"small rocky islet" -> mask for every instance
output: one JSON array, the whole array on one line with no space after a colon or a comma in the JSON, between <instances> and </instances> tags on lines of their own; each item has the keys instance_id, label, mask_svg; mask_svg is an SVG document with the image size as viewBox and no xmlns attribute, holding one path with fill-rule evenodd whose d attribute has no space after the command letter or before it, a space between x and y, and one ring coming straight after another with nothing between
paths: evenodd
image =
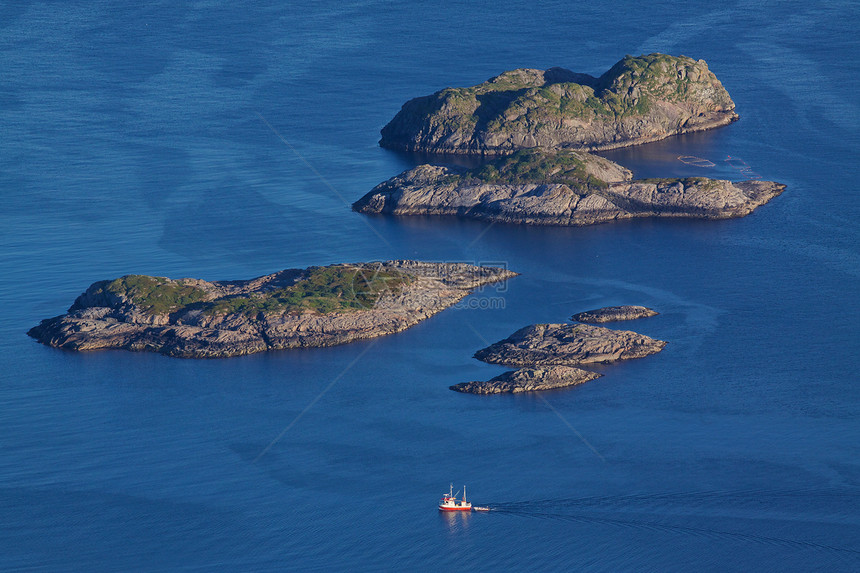
<instances>
[{"instance_id":1,"label":"small rocky islet","mask_svg":"<svg viewBox=\"0 0 860 573\"><path fill-rule=\"evenodd\" d=\"M517 276L506 269L457 263L434 263L400 260L375 263L342 264L304 269L290 269L249 280L211 282L197 279L179 279L134 275L96 282L77 298L66 314L44 320L27 334L49 346L80 351L110 348L157 352L175 357L200 358L228 357L287 348L332 346L402 331L458 302L475 288Z\"/></svg>"},{"instance_id":2,"label":"small rocky islet","mask_svg":"<svg viewBox=\"0 0 860 573\"><path fill-rule=\"evenodd\" d=\"M656 316L660 313L644 306L628 305L614 306L586 311L575 314L571 317L574 321L593 324L598 323L633 320Z\"/></svg>"},{"instance_id":3,"label":"small rocky islet","mask_svg":"<svg viewBox=\"0 0 860 573\"><path fill-rule=\"evenodd\" d=\"M611 363L617 361L644 357L661 351L668 343L635 332L616 330L588 324L536 324L524 327L507 338L476 352L474 357L487 363L518 367L484 382L480 381L462 383L449 387L458 392L478 394L513 393L555 389L577 385L598 378L599 374L578 367L587 364Z\"/></svg>"},{"instance_id":4,"label":"small rocky islet","mask_svg":"<svg viewBox=\"0 0 860 573\"><path fill-rule=\"evenodd\" d=\"M601 374L579 368L567 366L548 366L546 367L523 368L513 371L508 371L485 382L475 381L457 384L450 387L451 390L465 393L482 394L517 393L565 388L599 378Z\"/></svg>"},{"instance_id":5,"label":"small rocky islet","mask_svg":"<svg viewBox=\"0 0 860 573\"><path fill-rule=\"evenodd\" d=\"M556 365L575 366L592 363L609 363L621 360L641 358L661 351L667 343L632 331L617 330L586 324L535 324L519 329L507 338L476 352L475 358L488 363L519 367Z\"/></svg>"}]
</instances>

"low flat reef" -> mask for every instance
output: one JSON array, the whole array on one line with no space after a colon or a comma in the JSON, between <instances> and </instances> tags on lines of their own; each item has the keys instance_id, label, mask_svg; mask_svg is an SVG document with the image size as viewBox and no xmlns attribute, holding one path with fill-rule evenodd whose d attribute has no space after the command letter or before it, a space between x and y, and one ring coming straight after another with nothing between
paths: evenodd
<instances>
[{"instance_id":1,"label":"low flat reef","mask_svg":"<svg viewBox=\"0 0 860 573\"><path fill-rule=\"evenodd\" d=\"M598 378L601 374L569 366L547 366L549 367L525 368L506 372L487 381L477 381L462 383L450 387L451 390L465 393L482 394L515 393L556 389L564 388L580 384Z\"/></svg>"},{"instance_id":2,"label":"low flat reef","mask_svg":"<svg viewBox=\"0 0 860 573\"><path fill-rule=\"evenodd\" d=\"M705 130L736 121L735 105L728 93L703 60L654 53L637 57L626 56L598 78L557 67L546 70L520 69L505 72L478 85L464 88L447 88L430 95L411 99L382 130L380 146L399 150L452 154L507 154L520 149L537 147L603 150L656 141L672 135Z\"/></svg>"},{"instance_id":3,"label":"low flat reef","mask_svg":"<svg viewBox=\"0 0 860 573\"><path fill-rule=\"evenodd\" d=\"M485 362L516 367L575 366L592 363L609 363L621 360L641 358L661 351L667 343L632 331L613 330L603 327L585 324L535 324L520 329L507 338L477 352L474 357Z\"/></svg>"},{"instance_id":4,"label":"low flat reef","mask_svg":"<svg viewBox=\"0 0 860 573\"><path fill-rule=\"evenodd\" d=\"M604 158L583 152L564 150L529 149L496 159L488 164L470 169L448 166L422 165L404 172L378 185L353 205L353 210L367 214L418 215L443 215L505 223L538 225L581 226L627 219L650 217L717 219L743 217L782 192L786 185L768 181L733 182L699 177L632 180L631 171Z\"/></svg>"},{"instance_id":5,"label":"low flat reef","mask_svg":"<svg viewBox=\"0 0 860 573\"><path fill-rule=\"evenodd\" d=\"M624 305L620 306L605 307L598 309L577 313L572 316L572 320L585 323L604 323L608 322L632 320L656 316L660 314L653 310L643 306Z\"/></svg>"},{"instance_id":6,"label":"low flat reef","mask_svg":"<svg viewBox=\"0 0 860 573\"><path fill-rule=\"evenodd\" d=\"M42 321L27 334L49 346L79 351L109 348L157 352L171 356L193 358L227 357L288 348L331 346L400 332L458 302L479 286L508 279L518 274L501 268L476 266L463 263L432 263L404 260L386 262L346 264L286 270L249 280L207 282L199 279L173 279L134 274L95 283L77 298L66 314Z\"/></svg>"}]
</instances>

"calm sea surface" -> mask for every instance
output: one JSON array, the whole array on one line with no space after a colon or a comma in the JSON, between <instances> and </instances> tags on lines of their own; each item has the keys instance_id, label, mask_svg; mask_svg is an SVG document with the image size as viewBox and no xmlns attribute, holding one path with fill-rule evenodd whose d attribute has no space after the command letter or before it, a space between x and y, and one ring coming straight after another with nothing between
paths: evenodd
<instances>
[{"instance_id":1,"label":"calm sea surface","mask_svg":"<svg viewBox=\"0 0 860 573\"><path fill-rule=\"evenodd\" d=\"M320 2L311 4L206 2L118 7L112 2L19 2L0 3L0 345L0 569L30 571L279 570L550 571L860 571L860 264L858 4L854 2L611 3L451 2L442 3ZM407 99L450 86L472 85L510 68L559 66L598 75L622 57L657 51L705 59L733 96L742 120L723 129L604 154L644 176L760 177L788 184L786 192L747 218L729 221L642 221L576 229L523 227L423 218L368 218L351 212L348 204L416 160L378 147L379 130ZM91 282L132 273L217 280L254 277L285 268L395 258L506 264L522 274L503 289L489 288L402 334L343 346L219 360L185 360L121 350L77 354L40 346L24 334L41 319L61 314ZM670 342L663 353L646 359L599 368L606 376L581 387L546 394L484 397L453 393L448 385L492 377L505 369L471 359L473 352L529 323L566 320L574 312L615 304L647 304L661 315L624 326ZM441 516L434 504L451 481L494 512ZM679 154L708 159L712 168L681 163Z\"/></svg>"}]
</instances>

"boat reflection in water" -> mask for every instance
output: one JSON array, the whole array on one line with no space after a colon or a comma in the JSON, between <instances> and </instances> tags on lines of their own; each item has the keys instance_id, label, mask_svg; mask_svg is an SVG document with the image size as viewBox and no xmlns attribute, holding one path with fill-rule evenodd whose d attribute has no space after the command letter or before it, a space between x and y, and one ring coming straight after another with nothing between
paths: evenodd
<instances>
[{"instance_id":1,"label":"boat reflection in water","mask_svg":"<svg viewBox=\"0 0 860 573\"><path fill-rule=\"evenodd\" d=\"M472 519L472 513L468 511L438 511L439 519L443 522L448 534L452 536L461 536L469 530Z\"/></svg>"}]
</instances>

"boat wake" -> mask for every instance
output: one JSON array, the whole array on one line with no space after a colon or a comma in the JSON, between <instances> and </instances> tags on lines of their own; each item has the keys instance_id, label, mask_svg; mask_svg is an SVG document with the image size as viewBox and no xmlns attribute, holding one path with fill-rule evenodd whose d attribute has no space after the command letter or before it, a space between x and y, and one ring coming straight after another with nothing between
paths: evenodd
<instances>
[{"instance_id":1,"label":"boat wake","mask_svg":"<svg viewBox=\"0 0 860 573\"><path fill-rule=\"evenodd\" d=\"M507 502L490 504L489 508L495 513L534 519L542 519L605 525L615 527L673 533L686 535L764 544L786 548L800 548L860 555L858 549L784 537L683 524L685 522L706 523L710 520L731 518L736 510L748 509L743 516L744 521L760 519L779 519L757 513L765 502L772 502L776 498L809 495L828 499L836 504L851 503L852 496L842 492L829 492L818 490L799 490L779 492L759 490L730 492L693 492L581 498Z\"/></svg>"}]
</instances>

